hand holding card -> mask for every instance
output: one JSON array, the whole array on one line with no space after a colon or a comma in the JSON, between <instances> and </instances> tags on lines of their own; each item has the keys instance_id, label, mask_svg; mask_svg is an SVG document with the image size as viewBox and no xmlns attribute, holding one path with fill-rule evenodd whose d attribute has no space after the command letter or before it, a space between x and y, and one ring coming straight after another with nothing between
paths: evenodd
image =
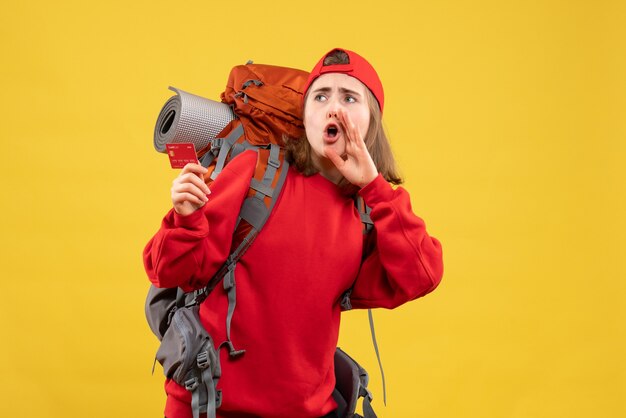
<instances>
[{"instance_id":1,"label":"hand holding card","mask_svg":"<svg viewBox=\"0 0 626 418\"><path fill-rule=\"evenodd\" d=\"M174 181L171 191L171 195L174 209L178 214L185 216L190 214L203 206L208 200L208 195L211 193L204 181L204 175L209 171L198 163L195 150L194 145L190 143L178 143L174 144L165 144L172 168L183 168L179 175Z\"/></svg>"},{"instance_id":2,"label":"hand holding card","mask_svg":"<svg viewBox=\"0 0 626 418\"><path fill-rule=\"evenodd\" d=\"M198 164L198 161L194 144L192 143L171 143L166 145L167 152L170 162L171 168L183 168L186 164L191 163Z\"/></svg>"}]
</instances>

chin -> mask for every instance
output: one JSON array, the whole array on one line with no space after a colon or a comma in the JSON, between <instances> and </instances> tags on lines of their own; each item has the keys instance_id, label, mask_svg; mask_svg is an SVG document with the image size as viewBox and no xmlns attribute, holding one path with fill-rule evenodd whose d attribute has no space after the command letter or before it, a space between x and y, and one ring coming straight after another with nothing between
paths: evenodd
<instances>
[{"instance_id":1,"label":"chin","mask_svg":"<svg viewBox=\"0 0 626 418\"><path fill-rule=\"evenodd\" d=\"M342 143L336 143L329 146L327 147L333 149L337 154L343 157L345 154L345 145Z\"/></svg>"}]
</instances>

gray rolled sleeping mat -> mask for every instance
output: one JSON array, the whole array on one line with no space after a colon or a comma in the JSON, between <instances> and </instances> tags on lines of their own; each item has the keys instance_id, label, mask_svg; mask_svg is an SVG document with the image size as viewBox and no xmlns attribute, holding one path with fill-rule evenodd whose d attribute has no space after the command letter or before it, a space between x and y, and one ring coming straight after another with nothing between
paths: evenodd
<instances>
[{"instance_id":1,"label":"gray rolled sleeping mat","mask_svg":"<svg viewBox=\"0 0 626 418\"><path fill-rule=\"evenodd\" d=\"M154 146L157 152L166 153L166 143L185 143L190 142L194 144L197 152L203 149L219 134L228 123L234 119L235 115L229 105L195 95L173 87L168 88L178 94L168 100L161 110L156 123L154 134Z\"/></svg>"}]
</instances>

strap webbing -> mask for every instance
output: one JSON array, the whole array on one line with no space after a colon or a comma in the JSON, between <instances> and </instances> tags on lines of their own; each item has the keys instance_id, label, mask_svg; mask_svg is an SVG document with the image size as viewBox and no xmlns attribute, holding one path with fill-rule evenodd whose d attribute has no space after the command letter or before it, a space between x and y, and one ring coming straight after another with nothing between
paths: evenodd
<instances>
[{"instance_id":1,"label":"strap webbing","mask_svg":"<svg viewBox=\"0 0 626 418\"><path fill-rule=\"evenodd\" d=\"M372 310L368 308L368 315L371 334L374 347L379 366L382 378L383 392L383 402L386 407L386 388L384 372L377 343L374 326Z\"/></svg>"},{"instance_id":2,"label":"strap webbing","mask_svg":"<svg viewBox=\"0 0 626 418\"><path fill-rule=\"evenodd\" d=\"M255 196L246 198L242 206L239 217L247 222L251 225L257 230L260 230L267 218L269 214L269 209L264 205L266 204Z\"/></svg>"},{"instance_id":3,"label":"strap webbing","mask_svg":"<svg viewBox=\"0 0 626 418\"><path fill-rule=\"evenodd\" d=\"M207 151L201 159L200 162L201 165L206 168L212 163L216 156L215 155L212 151Z\"/></svg>"},{"instance_id":4,"label":"strap webbing","mask_svg":"<svg viewBox=\"0 0 626 418\"><path fill-rule=\"evenodd\" d=\"M280 147L275 144L271 144L266 168L261 181L253 177L250 183L250 187L256 192L253 197L249 197L245 200L240 213L240 219L245 220L257 230L260 230L267 219L276 200L274 194L275 190L271 185L281 164L279 157L280 155ZM283 168L276 189L280 191L288 169L288 163L283 160ZM265 197L272 198L269 209L264 202Z\"/></svg>"},{"instance_id":5,"label":"strap webbing","mask_svg":"<svg viewBox=\"0 0 626 418\"><path fill-rule=\"evenodd\" d=\"M218 158L215 168L211 175L211 179L215 180L219 174L222 170L226 163L226 159L231 149L239 137L240 137L244 134L243 125L239 124L226 138L224 138L217 158Z\"/></svg>"},{"instance_id":6,"label":"strap webbing","mask_svg":"<svg viewBox=\"0 0 626 418\"><path fill-rule=\"evenodd\" d=\"M213 381L213 375L212 377L211 367L207 367L201 373L203 382L207 392L207 401L206 405L201 408L207 407L205 411L207 415L207 418L216 418L216 412L217 406L215 385L218 383ZM192 402L193 400L193 393L192 395ZM196 390L199 390L201 386Z\"/></svg>"},{"instance_id":7,"label":"strap webbing","mask_svg":"<svg viewBox=\"0 0 626 418\"><path fill-rule=\"evenodd\" d=\"M264 195L271 198L273 195L274 189L271 188L271 185L269 186L262 182L254 178L252 178L250 185L251 188Z\"/></svg>"},{"instance_id":8,"label":"strap webbing","mask_svg":"<svg viewBox=\"0 0 626 418\"><path fill-rule=\"evenodd\" d=\"M267 164L266 170L263 177L262 183L266 188L271 189L271 185L273 181L277 171L280 166L279 153L280 155L280 147L275 144L271 144L269 156ZM267 194L257 190L256 197L262 200L265 196L271 197L273 193L271 194ZM286 167L282 170L285 171Z\"/></svg>"},{"instance_id":9,"label":"strap webbing","mask_svg":"<svg viewBox=\"0 0 626 418\"><path fill-rule=\"evenodd\" d=\"M194 418L199 418L201 414L206 414L206 418L216 418L216 409L220 406L221 402L220 392L216 389L221 373L221 368L219 364L219 354L215 352L211 340L205 342L204 350L199 352L196 356L197 370L201 371L199 376L194 373L185 383L185 388L191 392L191 402L192 414Z\"/></svg>"},{"instance_id":10,"label":"strap webbing","mask_svg":"<svg viewBox=\"0 0 626 418\"><path fill-rule=\"evenodd\" d=\"M199 418L200 416L200 392L198 387L197 387L191 392L192 398L191 403L193 418Z\"/></svg>"},{"instance_id":11,"label":"strap webbing","mask_svg":"<svg viewBox=\"0 0 626 418\"><path fill-rule=\"evenodd\" d=\"M224 289L227 291L228 301L228 310L226 322L226 334L227 340L221 345L226 344L228 347L230 356L233 357L239 356L245 353L245 350L236 350L231 340L231 325L232 319L236 305L236 287L234 270L236 265L236 262L228 271L223 280Z\"/></svg>"},{"instance_id":12,"label":"strap webbing","mask_svg":"<svg viewBox=\"0 0 626 418\"><path fill-rule=\"evenodd\" d=\"M373 229L374 225L370 215L371 211L370 207L366 205L364 199L360 196L357 195L355 198L355 203L360 216L361 221L363 225L363 233L366 234L370 232Z\"/></svg>"},{"instance_id":13,"label":"strap webbing","mask_svg":"<svg viewBox=\"0 0 626 418\"><path fill-rule=\"evenodd\" d=\"M363 406L363 418L377 418L377 416L374 411L371 405L371 401L369 397L365 396L364 398L362 408Z\"/></svg>"}]
</instances>

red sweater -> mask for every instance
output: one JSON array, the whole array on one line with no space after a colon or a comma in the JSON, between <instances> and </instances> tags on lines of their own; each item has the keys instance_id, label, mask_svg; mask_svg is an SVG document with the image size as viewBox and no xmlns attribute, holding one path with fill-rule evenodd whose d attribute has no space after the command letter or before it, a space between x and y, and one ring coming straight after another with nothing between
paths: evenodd
<instances>
[{"instance_id":1,"label":"red sweater","mask_svg":"<svg viewBox=\"0 0 626 418\"><path fill-rule=\"evenodd\" d=\"M353 286L351 301L354 308L395 307L432 291L441 280L443 269L440 242L428 235L423 221L412 213L408 193L402 188L394 189L380 176L359 192L372 210L371 217L375 226L364 251L362 224L352 199L343 195L337 186L318 174L307 177L290 168L280 197L262 231L236 267L237 304L232 321L231 337L235 348L247 350L241 358L230 360L227 350L221 350L222 377L217 387L223 391L222 405L217 412L218 417L321 417L337 407L331 395L334 387L333 357L338 337L340 318L340 299L345 290ZM212 185L209 202L201 209L185 217L171 211L165 216L160 229L144 249L145 268L152 283L159 287L182 287L187 290L202 287L223 263L227 257L237 216L247 192L257 158L255 152L245 152L230 162ZM227 307L226 292L218 285L200 307L201 320L217 345L226 339L225 322ZM167 400L165 414L169 418L191 418L190 393L169 379L166 383Z\"/></svg>"}]
</instances>

